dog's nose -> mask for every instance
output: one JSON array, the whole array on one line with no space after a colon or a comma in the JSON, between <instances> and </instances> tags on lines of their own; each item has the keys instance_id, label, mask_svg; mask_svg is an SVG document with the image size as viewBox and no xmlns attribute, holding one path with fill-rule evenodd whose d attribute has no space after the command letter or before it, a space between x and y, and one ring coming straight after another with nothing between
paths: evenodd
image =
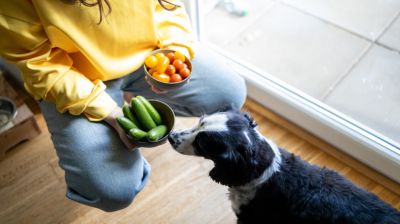
<instances>
[{"instance_id":1,"label":"dog's nose","mask_svg":"<svg viewBox=\"0 0 400 224\"><path fill-rule=\"evenodd\" d=\"M177 143L175 138L175 134L174 133L170 133L169 137L168 135L168 140L173 147L175 147Z\"/></svg>"}]
</instances>

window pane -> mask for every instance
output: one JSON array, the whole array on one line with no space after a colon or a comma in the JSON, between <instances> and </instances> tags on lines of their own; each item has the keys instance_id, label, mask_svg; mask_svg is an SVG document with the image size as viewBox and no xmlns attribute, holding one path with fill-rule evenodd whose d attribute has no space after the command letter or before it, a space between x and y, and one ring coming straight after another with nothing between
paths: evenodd
<instances>
[{"instance_id":1,"label":"window pane","mask_svg":"<svg viewBox=\"0 0 400 224\"><path fill-rule=\"evenodd\" d=\"M275 1L271 0L215 1L209 0L203 2L205 11L203 18L203 38L227 51L231 54L255 66L341 112L374 130L395 141L400 143L400 18L398 14L400 7L400 1L382 0L327 0L323 1L311 0L297 0ZM235 13L229 12L228 4L237 4Z\"/></svg>"}]
</instances>

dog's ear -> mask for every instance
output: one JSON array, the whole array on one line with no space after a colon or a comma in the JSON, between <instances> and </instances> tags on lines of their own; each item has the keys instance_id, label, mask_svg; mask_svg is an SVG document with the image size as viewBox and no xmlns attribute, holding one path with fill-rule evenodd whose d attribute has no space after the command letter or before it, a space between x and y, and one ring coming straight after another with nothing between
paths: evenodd
<instances>
[{"instance_id":1,"label":"dog's ear","mask_svg":"<svg viewBox=\"0 0 400 224\"><path fill-rule=\"evenodd\" d=\"M233 170L229 169L229 167L225 167L224 165L216 163L214 168L209 172L209 176L216 182L218 183L229 187L241 185L239 184L242 184L237 181L241 179L236 175Z\"/></svg>"},{"instance_id":2,"label":"dog's ear","mask_svg":"<svg viewBox=\"0 0 400 224\"><path fill-rule=\"evenodd\" d=\"M234 186L238 186L243 184L249 180L248 176L245 174L249 173L245 165L245 161L243 157L238 153L231 150L227 150L217 156L213 158L214 168L209 172L209 176L216 182L230 187Z\"/></svg>"},{"instance_id":3,"label":"dog's ear","mask_svg":"<svg viewBox=\"0 0 400 224\"><path fill-rule=\"evenodd\" d=\"M229 159L224 159L226 160L218 161L214 161L214 167L209 173L210 178L211 178L216 182L223 185L230 187L243 185L251 180L251 173L246 165L242 163L238 163L232 164L233 161L229 161Z\"/></svg>"},{"instance_id":4,"label":"dog's ear","mask_svg":"<svg viewBox=\"0 0 400 224\"><path fill-rule=\"evenodd\" d=\"M249 122L250 127L254 127L253 128L257 126L257 124L250 114L245 112L246 113L243 113L244 116Z\"/></svg>"}]
</instances>

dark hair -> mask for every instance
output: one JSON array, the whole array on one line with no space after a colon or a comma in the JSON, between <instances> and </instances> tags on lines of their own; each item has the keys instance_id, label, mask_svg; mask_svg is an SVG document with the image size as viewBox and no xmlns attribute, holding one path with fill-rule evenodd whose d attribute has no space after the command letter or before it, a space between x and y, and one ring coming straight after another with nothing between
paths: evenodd
<instances>
[{"instance_id":1,"label":"dark hair","mask_svg":"<svg viewBox=\"0 0 400 224\"><path fill-rule=\"evenodd\" d=\"M176 10L179 6L180 8L180 5L178 5L166 0L158 0L159 3L165 10L170 11ZM165 3L166 3L172 6L171 8L166 7Z\"/></svg>"},{"instance_id":2,"label":"dark hair","mask_svg":"<svg viewBox=\"0 0 400 224\"><path fill-rule=\"evenodd\" d=\"M110 4L109 0L97 0L92 2L88 2L87 0L61 0L68 3L74 3L78 2L85 6L90 7L98 6L100 18L98 23L99 25L102 21L104 15L104 17L110 14L112 10L111 4ZM176 10L180 5L175 4L167 0L158 0L159 3L165 10L170 11ZM104 6L103 4L105 4L108 9L106 14L105 12L104 14ZM169 5L171 6L166 6Z\"/></svg>"}]
</instances>

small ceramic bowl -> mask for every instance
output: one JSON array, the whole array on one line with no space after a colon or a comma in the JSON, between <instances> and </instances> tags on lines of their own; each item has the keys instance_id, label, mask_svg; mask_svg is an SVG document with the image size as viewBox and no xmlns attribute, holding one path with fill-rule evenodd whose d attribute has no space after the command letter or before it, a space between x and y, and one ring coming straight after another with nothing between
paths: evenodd
<instances>
[{"instance_id":1,"label":"small ceramic bowl","mask_svg":"<svg viewBox=\"0 0 400 224\"><path fill-rule=\"evenodd\" d=\"M152 148L163 144L167 141L168 137L168 136L173 129L175 121L175 115L171 107L166 104L166 103L156 100L149 99L148 101L152 104L152 105L160 114L163 122L167 127L167 134L163 137L157 141L153 142L145 141L141 141L135 140L129 135L127 135L128 137L132 142L135 146L140 147Z\"/></svg>"},{"instance_id":2,"label":"small ceramic bowl","mask_svg":"<svg viewBox=\"0 0 400 224\"><path fill-rule=\"evenodd\" d=\"M154 78L148 71L147 67L144 64L143 66L146 76L148 82L155 87L160 90L169 90L178 88L188 83L191 77L191 74L186 78L179 82L169 83L162 82ZM170 52L175 52L174 50L164 49L159 49L150 53L150 55L155 55L158 53L163 53L166 55ZM192 65L190 60L185 56L185 62L187 65L189 70L192 72Z\"/></svg>"},{"instance_id":3,"label":"small ceramic bowl","mask_svg":"<svg viewBox=\"0 0 400 224\"><path fill-rule=\"evenodd\" d=\"M12 100L6 97L0 96L0 128L5 126L14 119L17 113L16 105L15 104Z\"/></svg>"}]
</instances>

